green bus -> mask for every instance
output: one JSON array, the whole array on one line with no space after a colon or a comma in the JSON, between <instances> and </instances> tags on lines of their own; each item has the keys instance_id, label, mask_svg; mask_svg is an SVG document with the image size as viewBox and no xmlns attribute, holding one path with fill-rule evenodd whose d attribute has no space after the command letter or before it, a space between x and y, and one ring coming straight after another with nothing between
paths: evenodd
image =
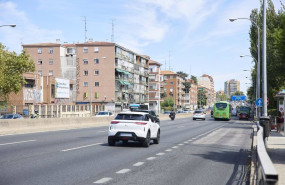
<instances>
[{"instance_id":1,"label":"green bus","mask_svg":"<svg viewBox=\"0 0 285 185\"><path fill-rule=\"evenodd\" d=\"M213 109L213 117L215 120L220 119L230 120L231 119L232 111L232 107L230 103L226 101L217 101L219 102L215 102Z\"/></svg>"}]
</instances>

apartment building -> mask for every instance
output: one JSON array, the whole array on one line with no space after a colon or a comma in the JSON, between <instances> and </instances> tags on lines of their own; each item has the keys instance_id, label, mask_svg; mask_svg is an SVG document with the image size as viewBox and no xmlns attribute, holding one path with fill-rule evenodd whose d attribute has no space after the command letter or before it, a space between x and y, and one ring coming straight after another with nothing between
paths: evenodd
<instances>
[{"instance_id":1,"label":"apartment building","mask_svg":"<svg viewBox=\"0 0 285 185\"><path fill-rule=\"evenodd\" d=\"M92 105L97 105L99 104L104 105L106 110L115 111L120 111L128 108L130 104L136 103L140 104L144 104L148 103L148 64L149 58L148 56L140 55L128 49L114 43L106 42L95 42L91 41L89 42L76 44L77 54L77 80L76 84L77 96L77 103L83 104L92 102Z\"/></svg>"},{"instance_id":2,"label":"apartment building","mask_svg":"<svg viewBox=\"0 0 285 185\"><path fill-rule=\"evenodd\" d=\"M206 74L203 74L202 76L197 79L198 80L198 84L200 87L204 87L208 89L210 93L210 96L208 97L208 101L207 101L209 106L213 105L215 101L215 95L216 97L214 87L214 81L212 77Z\"/></svg>"},{"instance_id":3,"label":"apartment building","mask_svg":"<svg viewBox=\"0 0 285 185\"><path fill-rule=\"evenodd\" d=\"M183 84L184 80L175 73L171 71L161 71L161 75L163 76L163 92L167 94L165 95L168 97L173 97L174 99L175 105L177 108L178 109L184 108L185 106L185 93L183 90L184 86Z\"/></svg>"},{"instance_id":4,"label":"apartment building","mask_svg":"<svg viewBox=\"0 0 285 185\"><path fill-rule=\"evenodd\" d=\"M189 107L191 110L196 109L198 108L197 104L198 96L198 86L194 81L194 80L189 79L186 81L191 82L191 86L189 94L190 96L190 100L189 104L190 103Z\"/></svg>"},{"instance_id":5,"label":"apartment building","mask_svg":"<svg viewBox=\"0 0 285 185\"><path fill-rule=\"evenodd\" d=\"M150 110L153 110L157 112L158 113L160 113L160 102L162 101L161 96L161 87L162 89L161 83L162 81L161 70L160 68L162 64L152 60L149 60L149 106Z\"/></svg>"},{"instance_id":6,"label":"apartment building","mask_svg":"<svg viewBox=\"0 0 285 185\"><path fill-rule=\"evenodd\" d=\"M59 81L68 81L68 84L64 84L69 87L68 93L70 94L67 96L60 96L58 93L58 96L55 96L55 100L50 102L58 104L71 104L76 101L76 92L74 86L76 83L76 51L74 45L67 46L61 45L59 40L55 43L46 43L24 44L22 45L23 49L30 55L31 59L35 62L36 72L39 75L43 77L53 77L46 79L51 79Z\"/></svg>"},{"instance_id":7,"label":"apartment building","mask_svg":"<svg viewBox=\"0 0 285 185\"><path fill-rule=\"evenodd\" d=\"M240 91L240 82L238 80L232 79L227 81L224 84L224 92L229 100L230 97L231 99L231 95L238 91Z\"/></svg>"}]
</instances>

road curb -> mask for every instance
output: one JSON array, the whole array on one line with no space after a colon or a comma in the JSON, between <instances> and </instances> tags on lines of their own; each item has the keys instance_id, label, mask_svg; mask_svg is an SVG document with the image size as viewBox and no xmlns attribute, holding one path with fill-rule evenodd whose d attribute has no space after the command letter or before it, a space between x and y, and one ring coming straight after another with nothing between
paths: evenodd
<instances>
[{"instance_id":1,"label":"road curb","mask_svg":"<svg viewBox=\"0 0 285 185\"><path fill-rule=\"evenodd\" d=\"M256 185L257 183L257 126L255 125L251 126L253 127L252 144L251 149L251 162L250 181L250 185Z\"/></svg>"}]
</instances>

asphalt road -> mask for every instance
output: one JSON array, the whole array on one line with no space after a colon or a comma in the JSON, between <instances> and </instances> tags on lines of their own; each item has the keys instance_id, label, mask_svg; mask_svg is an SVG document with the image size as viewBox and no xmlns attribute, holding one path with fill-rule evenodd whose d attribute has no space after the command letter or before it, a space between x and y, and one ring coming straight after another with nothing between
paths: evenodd
<instances>
[{"instance_id":1,"label":"asphalt road","mask_svg":"<svg viewBox=\"0 0 285 185\"><path fill-rule=\"evenodd\" d=\"M215 121L208 116L206 121L192 120L192 118L177 119L173 121L161 121L161 141L159 145L153 144L148 148L141 147L138 143L131 142L127 144L118 143L113 147L107 146L107 127L101 127L93 128L18 135L0 136L0 185L53 185L94 184L141 185L147 184L156 185L200 185L246 184L248 157L252 139L252 132L251 123L247 121L240 121L234 118L230 121Z\"/></svg>"}]
</instances>

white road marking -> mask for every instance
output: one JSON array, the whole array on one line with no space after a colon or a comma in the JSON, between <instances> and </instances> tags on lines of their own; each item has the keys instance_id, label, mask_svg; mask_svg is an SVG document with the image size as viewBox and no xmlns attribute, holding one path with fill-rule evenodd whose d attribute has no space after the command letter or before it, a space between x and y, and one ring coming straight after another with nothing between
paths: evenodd
<instances>
[{"instance_id":1,"label":"white road marking","mask_svg":"<svg viewBox=\"0 0 285 185\"><path fill-rule=\"evenodd\" d=\"M168 152L172 151L172 149L166 149L168 150L164 150Z\"/></svg>"},{"instance_id":2,"label":"white road marking","mask_svg":"<svg viewBox=\"0 0 285 185\"><path fill-rule=\"evenodd\" d=\"M194 140L197 138L192 138Z\"/></svg>"},{"instance_id":3,"label":"white road marking","mask_svg":"<svg viewBox=\"0 0 285 185\"><path fill-rule=\"evenodd\" d=\"M14 144L18 144L22 143L33 142L37 140L27 140L25 141L20 141L16 142L6 143L0 144L0 146L10 145Z\"/></svg>"},{"instance_id":4,"label":"white road marking","mask_svg":"<svg viewBox=\"0 0 285 185\"><path fill-rule=\"evenodd\" d=\"M185 144L179 144L177 145L183 146Z\"/></svg>"},{"instance_id":5,"label":"white road marking","mask_svg":"<svg viewBox=\"0 0 285 185\"><path fill-rule=\"evenodd\" d=\"M97 181L96 181L92 183L98 184L102 184L107 182L111 180L112 180L112 178L106 177L104 178L103 178Z\"/></svg>"},{"instance_id":6,"label":"white road marking","mask_svg":"<svg viewBox=\"0 0 285 185\"><path fill-rule=\"evenodd\" d=\"M179 147L177 146L173 146L175 147L171 147L175 149Z\"/></svg>"},{"instance_id":7,"label":"white road marking","mask_svg":"<svg viewBox=\"0 0 285 185\"><path fill-rule=\"evenodd\" d=\"M103 143L94 143L96 144L87 145L73 148L62 150L60 151L64 152L68 151L75 150L88 147L93 146L99 145Z\"/></svg>"},{"instance_id":8,"label":"white road marking","mask_svg":"<svg viewBox=\"0 0 285 185\"><path fill-rule=\"evenodd\" d=\"M183 142L186 144L188 144L188 141L185 141L187 142Z\"/></svg>"},{"instance_id":9,"label":"white road marking","mask_svg":"<svg viewBox=\"0 0 285 185\"><path fill-rule=\"evenodd\" d=\"M132 165L134 166L140 166L144 164L144 162L138 162L134 164Z\"/></svg>"},{"instance_id":10,"label":"white road marking","mask_svg":"<svg viewBox=\"0 0 285 185\"><path fill-rule=\"evenodd\" d=\"M122 170L115 172L118 174L123 174L128 172L132 170L128 169L122 169Z\"/></svg>"},{"instance_id":11,"label":"white road marking","mask_svg":"<svg viewBox=\"0 0 285 185\"><path fill-rule=\"evenodd\" d=\"M96 131L99 132L108 132L106 131Z\"/></svg>"},{"instance_id":12,"label":"white road marking","mask_svg":"<svg viewBox=\"0 0 285 185\"><path fill-rule=\"evenodd\" d=\"M153 160L157 158L155 157L151 157L147 158L147 160Z\"/></svg>"},{"instance_id":13,"label":"white road marking","mask_svg":"<svg viewBox=\"0 0 285 185\"><path fill-rule=\"evenodd\" d=\"M190 142L193 140L190 140L192 139L188 140Z\"/></svg>"},{"instance_id":14,"label":"white road marking","mask_svg":"<svg viewBox=\"0 0 285 185\"><path fill-rule=\"evenodd\" d=\"M164 153L157 153L156 155L160 156L166 154Z\"/></svg>"}]
</instances>

